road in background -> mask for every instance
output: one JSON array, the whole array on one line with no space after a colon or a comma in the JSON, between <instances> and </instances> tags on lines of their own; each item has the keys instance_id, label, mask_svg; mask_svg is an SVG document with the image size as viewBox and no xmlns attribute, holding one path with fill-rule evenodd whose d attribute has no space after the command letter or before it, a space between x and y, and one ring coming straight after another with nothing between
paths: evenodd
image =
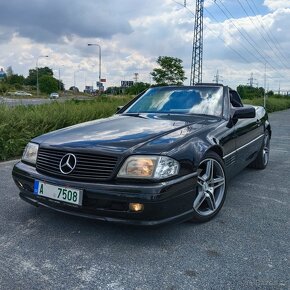
<instances>
[{"instance_id":1,"label":"road in background","mask_svg":"<svg viewBox=\"0 0 290 290\"><path fill-rule=\"evenodd\" d=\"M36 105L48 103L52 102L54 100L46 99L35 99L37 98L29 99L20 99L12 98L0 97L0 105L2 104L10 106L23 105Z\"/></svg>"},{"instance_id":2,"label":"road in background","mask_svg":"<svg viewBox=\"0 0 290 290\"><path fill-rule=\"evenodd\" d=\"M26 105L24 106L31 105L39 105L49 103L56 101L55 99L49 99L37 98L23 99L0 97L0 105L3 104L9 106ZM87 97L75 95L76 96L65 97L61 97L57 99L58 102L62 102L66 101L70 99L74 99L83 100L92 99L91 97Z\"/></svg>"},{"instance_id":3,"label":"road in background","mask_svg":"<svg viewBox=\"0 0 290 290\"><path fill-rule=\"evenodd\" d=\"M290 289L290 159L290 110L271 114L270 118L273 130L270 161L267 169L262 171L247 169L237 176L229 185L227 198L224 207L215 219L205 224L186 223L168 226L157 229L140 228L103 223L62 214L43 208L36 208L20 200L17 189L12 180L11 173L14 161L0 164L0 289L151 289Z\"/></svg>"}]
</instances>

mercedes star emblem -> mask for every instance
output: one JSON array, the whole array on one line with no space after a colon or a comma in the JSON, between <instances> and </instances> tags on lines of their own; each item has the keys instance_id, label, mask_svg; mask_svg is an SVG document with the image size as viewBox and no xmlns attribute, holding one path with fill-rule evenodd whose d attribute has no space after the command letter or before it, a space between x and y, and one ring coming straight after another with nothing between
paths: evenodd
<instances>
[{"instance_id":1,"label":"mercedes star emblem","mask_svg":"<svg viewBox=\"0 0 290 290\"><path fill-rule=\"evenodd\" d=\"M60 172L67 175L68 174L69 174L75 169L77 161L76 158L77 157L73 154L69 153L65 155L64 155L60 162L59 166Z\"/></svg>"}]
</instances>

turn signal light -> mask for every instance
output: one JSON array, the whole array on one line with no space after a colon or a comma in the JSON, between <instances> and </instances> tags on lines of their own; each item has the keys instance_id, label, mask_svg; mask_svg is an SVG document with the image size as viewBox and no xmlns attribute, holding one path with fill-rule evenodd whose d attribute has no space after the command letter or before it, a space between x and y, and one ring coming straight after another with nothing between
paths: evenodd
<instances>
[{"instance_id":1,"label":"turn signal light","mask_svg":"<svg viewBox=\"0 0 290 290\"><path fill-rule=\"evenodd\" d=\"M144 209L144 205L139 203L129 203L129 207L130 211L137 212L143 211Z\"/></svg>"}]
</instances>

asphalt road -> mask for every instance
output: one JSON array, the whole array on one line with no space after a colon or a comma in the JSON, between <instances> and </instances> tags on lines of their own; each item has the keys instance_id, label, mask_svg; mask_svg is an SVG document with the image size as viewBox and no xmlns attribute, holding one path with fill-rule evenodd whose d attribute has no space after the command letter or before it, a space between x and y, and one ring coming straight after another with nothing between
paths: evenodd
<instances>
[{"instance_id":1,"label":"asphalt road","mask_svg":"<svg viewBox=\"0 0 290 290\"><path fill-rule=\"evenodd\" d=\"M50 99L36 98L32 98L22 99L2 97L0 95L0 105L3 104L9 106L25 105L23 106L32 105L38 105L50 103L56 101L55 99ZM81 96L75 95L77 96L62 97L56 100L59 102L63 102L72 98L80 100L84 100L88 99L88 98Z\"/></svg>"},{"instance_id":2,"label":"asphalt road","mask_svg":"<svg viewBox=\"0 0 290 290\"><path fill-rule=\"evenodd\" d=\"M36 98L32 99L20 99L12 98L0 97L0 104L4 104L9 106L24 105L37 105L42 104L49 103L53 100L47 99Z\"/></svg>"},{"instance_id":3,"label":"asphalt road","mask_svg":"<svg viewBox=\"0 0 290 290\"><path fill-rule=\"evenodd\" d=\"M227 199L221 213L213 220L205 224L196 224L186 223L155 229L148 229L115 225L69 216L41 208L35 208L19 199L18 191L11 178L11 169L15 162L1 163L0 169L0 289L169 289L290 289L290 130L290 110L270 114L273 130L273 135L270 162L267 169L263 171L246 169L230 183Z\"/></svg>"}]
</instances>

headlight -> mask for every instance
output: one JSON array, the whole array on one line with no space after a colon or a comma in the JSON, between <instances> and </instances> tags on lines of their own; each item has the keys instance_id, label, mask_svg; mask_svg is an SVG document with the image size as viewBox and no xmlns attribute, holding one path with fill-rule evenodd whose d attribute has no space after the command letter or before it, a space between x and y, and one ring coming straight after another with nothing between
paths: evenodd
<instances>
[{"instance_id":1,"label":"headlight","mask_svg":"<svg viewBox=\"0 0 290 290\"><path fill-rule=\"evenodd\" d=\"M163 156L139 156L130 156L125 162L119 172L117 177L128 178L149 178L162 179L170 177L178 174L179 170L179 163L175 160L169 157Z\"/></svg>"},{"instance_id":2,"label":"headlight","mask_svg":"<svg viewBox=\"0 0 290 290\"><path fill-rule=\"evenodd\" d=\"M38 145L34 143L28 143L25 149L23 154L22 159L24 161L35 165L36 163L37 156L39 145Z\"/></svg>"}]
</instances>

